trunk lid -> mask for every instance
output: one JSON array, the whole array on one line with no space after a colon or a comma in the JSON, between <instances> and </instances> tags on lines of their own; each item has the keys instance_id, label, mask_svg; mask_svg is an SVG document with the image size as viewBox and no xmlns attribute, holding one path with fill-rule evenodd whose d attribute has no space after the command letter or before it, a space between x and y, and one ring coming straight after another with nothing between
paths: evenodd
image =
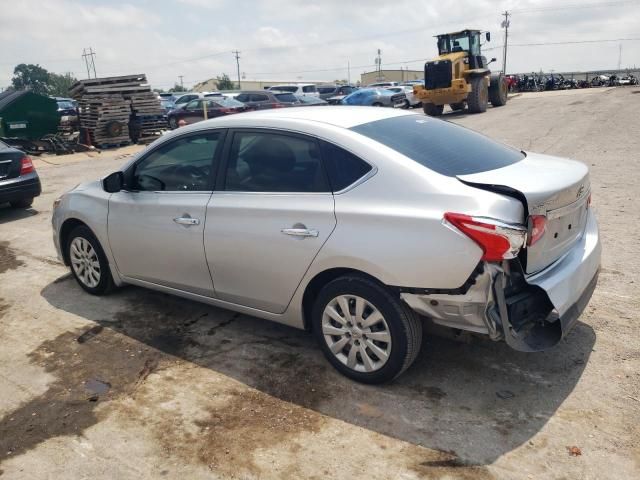
<instances>
[{"instance_id":1,"label":"trunk lid","mask_svg":"<svg viewBox=\"0 0 640 480\"><path fill-rule=\"evenodd\" d=\"M533 245L526 248L526 273L531 274L540 271L566 254L581 237L585 229L590 188L589 174L587 166L579 162L541 154L527 153L526 158L509 166L484 172L457 176L459 180L468 185L517 197L524 203L530 215L543 215L547 218L545 234Z\"/></svg>"},{"instance_id":2,"label":"trunk lid","mask_svg":"<svg viewBox=\"0 0 640 480\"><path fill-rule=\"evenodd\" d=\"M19 177L21 167L21 159L26 155L22 152L13 148L4 146L0 142L0 181L7 179Z\"/></svg>"}]
</instances>

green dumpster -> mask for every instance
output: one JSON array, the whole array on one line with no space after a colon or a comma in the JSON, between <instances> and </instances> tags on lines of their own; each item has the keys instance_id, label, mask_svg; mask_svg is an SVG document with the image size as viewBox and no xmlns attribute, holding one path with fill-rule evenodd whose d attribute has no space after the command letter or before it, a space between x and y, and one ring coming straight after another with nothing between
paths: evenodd
<instances>
[{"instance_id":1,"label":"green dumpster","mask_svg":"<svg viewBox=\"0 0 640 480\"><path fill-rule=\"evenodd\" d=\"M0 137L19 138L37 140L48 134L56 134L59 122L59 117L57 113L57 104L54 99L25 90L19 91L8 90L0 94Z\"/></svg>"}]
</instances>

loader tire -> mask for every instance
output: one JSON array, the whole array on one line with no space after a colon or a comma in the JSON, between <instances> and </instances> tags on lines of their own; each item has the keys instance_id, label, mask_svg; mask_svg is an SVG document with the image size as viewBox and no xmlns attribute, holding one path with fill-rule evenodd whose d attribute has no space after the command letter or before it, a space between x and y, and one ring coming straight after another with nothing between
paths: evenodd
<instances>
[{"instance_id":1,"label":"loader tire","mask_svg":"<svg viewBox=\"0 0 640 480\"><path fill-rule=\"evenodd\" d=\"M484 77L475 77L471 79L471 91L467 99L468 109L470 113L482 113L486 111L488 104L488 89L485 82Z\"/></svg>"},{"instance_id":2,"label":"loader tire","mask_svg":"<svg viewBox=\"0 0 640 480\"><path fill-rule=\"evenodd\" d=\"M497 75L492 75L490 81L489 92L489 99L493 107L497 107L502 106L506 104L508 95L506 82L501 73Z\"/></svg>"},{"instance_id":3,"label":"loader tire","mask_svg":"<svg viewBox=\"0 0 640 480\"><path fill-rule=\"evenodd\" d=\"M441 116L443 112L444 106L445 105L437 105L430 103L423 103L423 110L426 115L431 116Z\"/></svg>"}]
</instances>

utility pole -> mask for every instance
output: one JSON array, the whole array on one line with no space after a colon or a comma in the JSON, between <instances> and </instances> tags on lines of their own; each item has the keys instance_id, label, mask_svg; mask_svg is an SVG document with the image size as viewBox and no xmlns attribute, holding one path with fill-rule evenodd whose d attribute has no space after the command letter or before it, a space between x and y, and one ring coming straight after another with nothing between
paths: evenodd
<instances>
[{"instance_id":1,"label":"utility pole","mask_svg":"<svg viewBox=\"0 0 640 480\"><path fill-rule=\"evenodd\" d=\"M180 85L182 89L184 89L183 84L183 75L181 75L177 77L180 79Z\"/></svg>"},{"instance_id":2,"label":"utility pole","mask_svg":"<svg viewBox=\"0 0 640 480\"><path fill-rule=\"evenodd\" d=\"M242 90L241 89L241 83L240 68L239 63L240 55L239 57L240 52L238 50L231 52L235 55L237 66L237 71L238 85L238 89Z\"/></svg>"},{"instance_id":3,"label":"utility pole","mask_svg":"<svg viewBox=\"0 0 640 480\"><path fill-rule=\"evenodd\" d=\"M85 48L84 47L82 57L85 63L87 71L88 78L91 78L91 69L93 72L94 78L97 78L94 57L96 54L92 49L92 47L87 48L89 49Z\"/></svg>"},{"instance_id":4,"label":"utility pole","mask_svg":"<svg viewBox=\"0 0 640 480\"><path fill-rule=\"evenodd\" d=\"M377 52L377 56L375 60L377 71L377 79L379 82L382 78L381 77L381 49L378 49Z\"/></svg>"},{"instance_id":5,"label":"utility pole","mask_svg":"<svg viewBox=\"0 0 640 480\"><path fill-rule=\"evenodd\" d=\"M503 62L502 71L503 75L506 75L507 48L508 44L508 29L510 25L509 18L511 14L507 11L502 14L505 18L503 21L501 26L505 29L504 39L503 54Z\"/></svg>"},{"instance_id":6,"label":"utility pole","mask_svg":"<svg viewBox=\"0 0 640 480\"><path fill-rule=\"evenodd\" d=\"M620 42L619 47L619 53L618 66L618 70L621 70L621 66L622 52L622 45Z\"/></svg>"},{"instance_id":7,"label":"utility pole","mask_svg":"<svg viewBox=\"0 0 640 480\"><path fill-rule=\"evenodd\" d=\"M350 62L348 59L347 64L347 74L348 85L351 85L350 76Z\"/></svg>"}]
</instances>

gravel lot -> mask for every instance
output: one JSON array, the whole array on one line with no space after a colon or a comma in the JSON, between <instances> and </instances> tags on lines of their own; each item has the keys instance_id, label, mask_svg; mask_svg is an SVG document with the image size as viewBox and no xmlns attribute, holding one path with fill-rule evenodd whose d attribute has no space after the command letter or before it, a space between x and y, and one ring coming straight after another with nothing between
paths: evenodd
<instances>
[{"instance_id":1,"label":"gravel lot","mask_svg":"<svg viewBox=\"0 0 640 480\"><path fill-rule=\"evenodd\" d=\"M481 115L449 114L444 117L521 148L579 159L591 167L594 205L599 219L604 250L599 287L579 323L563 344L545 353L523 354L475 337L462 341L427 335L417 362L394 384L376 387L354 384L333 371L307 333L253 318L132 287L121 289L109 297L97 298L83 293L55 257L50 228L52 199L77 183L114 171L135 148L87 156L55 157L37 161L45 192L28 212L0 207L0 478L6 479L75 478L110 479L182 478L338 478L409 479L416 478L613 479L640 478L640 338L638 334L640 266L640 157L640 88L620 88L525 94L511 100L507 106Z\"/></svg>"}]
</instances>

